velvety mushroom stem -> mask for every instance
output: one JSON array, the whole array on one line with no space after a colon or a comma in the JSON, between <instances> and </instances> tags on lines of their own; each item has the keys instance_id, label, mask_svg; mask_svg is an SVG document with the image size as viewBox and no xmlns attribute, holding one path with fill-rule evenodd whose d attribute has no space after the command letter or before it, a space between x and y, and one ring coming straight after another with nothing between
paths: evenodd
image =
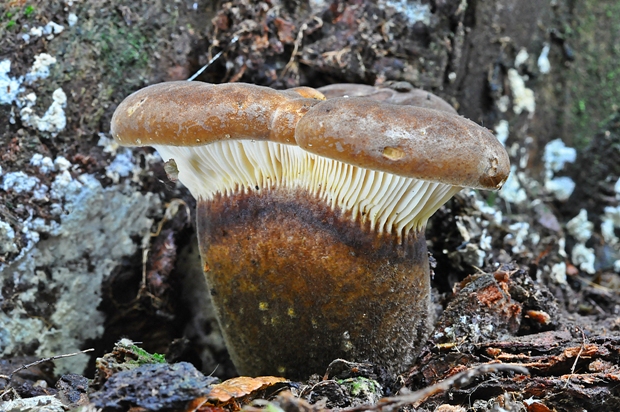
<instances>
[{"instance_id":1,"label":"velvety mushroom stem","mask_svg":"<svg viewBox=\"0 0 620 412\"><path fill-rule=\"evenodd\" d=\"M198 220L199 241L211 293L232 359L242 375L272 374L305 379L312 373L322 373L334 358L373 362L387 367L394 372L400 372L414 361L419 344L426 335L428 326L430 280L426 243L422 233L413 231L403 240L392 234L377 235L368 222L364 225L339 209L334 209L304 190L281 188L253 190L199 201L197 206Z\"/></svg>"},{"instance_id":2,"label":"velvety mushroom stem","mask_svg":"<svg viewBox=\"0 0 620 412\"><path fill-rule=\"evenodd\" d=\"M226 141L188 150L182 147L156 146L162 157L192 170L184 182L197 198L197 229L205 273L228 349L239 372L246 375L275 374L299 379L324 371L330 361L338 357L356 361L370 361L386 367L395 373L403 372L414 360L428 328L430 281L427 252L423 231L429 216L461 188L362 168L313 154L296 147L273 142Z\"/></svg>"}]
</instances>

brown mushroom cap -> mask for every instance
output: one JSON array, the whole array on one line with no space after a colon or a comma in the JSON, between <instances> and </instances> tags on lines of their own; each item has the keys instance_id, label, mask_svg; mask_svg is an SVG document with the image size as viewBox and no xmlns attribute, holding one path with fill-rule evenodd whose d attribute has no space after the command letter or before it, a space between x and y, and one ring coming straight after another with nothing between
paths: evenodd
<instances>
[{"instance_id":1,"label":"brown mushroom cap","mask_svg":"<svg viewBox=\"0 0 620 412\"><path fill-rule=\"evenodd\" d=\"M303 98L301 93L284 93L265 87L240 83L216 85L198 82L177 81L152 85L138 91L129 96L119 105L112 118L111 133L120 144L127 146L156 145L195 146L228 139L244 139L265 140L294 145L294 128L298 121L312 105L316 104L320 100Z\"/></svg>"},{"instance_id":2,"label":"brown mushroom cap","mask_svg":"<svg viewBox=\"0 0 620 412\"><path fill-rule=\"evenodd\" d=\"M339 97L364 97L386 103L402 105L410 105L443 111L454 114L457 114L456 110L446 101L434 94L420 89L413 88L409 83L403 82L399 82L389 87L379 87L360 84L333 84L316 89L323 94L328 99Z\"/></svg>"},{"instance_id":3,"label":"brown mushroom cap","mask_svg":"<svg viewBox=\"0 0 620 412\"><path fill-rule=\"evenodd\" d=\"M392 173L397 175L457 186L487 189L499 189L509 175L509 160L505 149L491 132L471 121L460 116L440 111L418 107L387 104L364 98L333 98L311 108L297 125L295 136L298 145L309 152L364 168Z\"/></svg>"}]
</instances>

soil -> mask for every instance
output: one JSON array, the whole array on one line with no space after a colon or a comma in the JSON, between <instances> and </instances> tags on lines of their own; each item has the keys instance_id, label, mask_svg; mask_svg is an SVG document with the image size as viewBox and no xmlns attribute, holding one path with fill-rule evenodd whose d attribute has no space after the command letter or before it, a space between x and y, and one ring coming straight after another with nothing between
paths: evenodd
<instances>
[{"instance_id":1,"label":"soil","mask_svg":"<svg viewBox=\"0 0 620 412\"><path fill-rule=\"evenodd\" d=\"M256 398L271 400L271 406L286 410L357 407L376 402L378 398L425 389L469 369L497 363L526 366L529 376L512 370L483 373L397 406L409 411L563 411L620 409L620 277L620 222L613 223L620 192L620 52L614 39L620 38L620 5L615 1L427 0L413 1L178 1L124 2L116 0L48 1L9 0L0 5L0 62L10 61L9 78L28 77L42 52L55 59L46 77L24 82L15 98L0 97L0 235L15 240L0 239L0 310L8 316L20 308L25 319L42 319L55 328L53 315L63 290L44 287L54 277L52 268L36 267L42 279L34 303L26 298L26 287L8 273L32 243L24 228L37 217L51 227L64 221L51 198L7 185L7 174L21 171L49 189L66 170L73 179L90 174L106 189L155 196L162 201L159 210L150 212L153 225L144 248L144 237L132 234L135 249L110 267L100 285L100 302L95 307L104 316L101 335L78 342L79 349L95 348L86 368L58 377L50 363L40 363L12 374L21 365L75 350L73 346L56 353L41 352L42 341L24 340L5 353L10 337L0 336L0 402L51 394L66 410L90 403L111 410L181 410L234 409ZM465 116L501 134L501 124L509 128L506 144L514 168L514 196L464 190L436 213L426 231L432 257L435 328L412 369L402 376L391 376L376 365L338 364L300 383L261 382L219 404L204 398L214 383L202 374L228 379L235 375L212 314L205 314L200 271L194 224L195 202L187 190L169 181L161 161L147 148L133 149L135 171L124 175L110 168L119 155L106 144L112 112L123 98L140 87L163 81L184 80L207 64L196 80L214 83L249 82L281 89L302 85L316 87L334 83L362 83L386 87L403 81L441 96ZM121 369L101 380L103 355L118 354L119 339L130 338L152 353L163 353L171 367L152 367L139 373L179 384L174 403L145 402L135 374L122 375L136 388L127 399L106 398L105 383ZM561 199L550 187L544 147L556 138L576 149L576 159L551 174L568 177L577 185L571 195ZM43 116L56 100L59 87L66 94L65 122L44 126L25 116L24 107ZM349 379L363 379L379 384L379 395L353 393ZM33 156L68 159L70 170L55 166L45 173ZM63 31L36 32L52 22L63 26ZM40 241L54 242L55 232L41 231ZM584 224L573 220L582 210L588 213Z\"/></svg>"}]
</instances>

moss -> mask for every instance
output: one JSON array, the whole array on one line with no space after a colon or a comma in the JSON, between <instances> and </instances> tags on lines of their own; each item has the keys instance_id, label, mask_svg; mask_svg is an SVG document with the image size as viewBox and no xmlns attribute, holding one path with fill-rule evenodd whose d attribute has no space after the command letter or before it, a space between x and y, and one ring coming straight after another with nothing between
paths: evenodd
<instances>
[{"instance_id":1,"label":"moss","mask_svg":"<svg viewBox=\"0 0 620 412\"><path fill-rule=\"evenodd\" d=\"M569 98L573 101L570 117L567 121L569 128L574 130L574 138L573 145L580 150L588 145L594 130L598 129L620 103L620 46L617 41L620 36L620 21L617 17L620 13L620 2L613 0L589 0L574 3L572 30L567 33L571 45L577 52L568 79Z\"/></svg>"},{"instance_id":2,"label":"moss","mask_svg":"<svg viewBox=\"0 0 620 412\"><path fill-rule=\"evenodd\" d=\"M138 32L134 32L127 28L110 26L104 28L98 35L97 42L100 46L102 61L106 68L106 73L116 78L122 76L128 69L141 71L147 67L149 56L148 52L152 52L145 36Z\"/></svg>"},{"instance_id":3,"label":"moss","mask_svg":"<svg viewBox=\"0 0 620 412\"><path fill-rule=\"evenodd\" d=\"M337 380L337 383L345 387L350 395L354 397L367 396L370 394L377 394L380 396L382 392L381 387L376 381L363 377L358 377L354 378L350 378L342 380Z\"/></svg>"},{"instance_id":4,"label":"moss","mask_svg":"<svg viewBox=\"0 0 620 412\"><path fill-rule=\"evenodd\" d=\"M488 206L493 207L495 206L497 200L498 194L498 192L485 192L486 196L486 202Z\"/></svg>"},{"instance_id":5,"label":"moss","mask_svg":"<svg viewBox=\"0 0 620 412\"><path fill-rule=\"evenodd\" d=\"M35 11L35 7L31 5L27 5L24 7L20 8L10 4L4 6L0 6L0 20L1 24L0 27L3 25L6 30L8 30L16 26L21 17L24 17L30 20L34 15Z\"/></svg>"},{"instance_id":6,"label":"moss","mask_svg":"<svg viewBox=\"0 0 620 412\"><path fill-rule=\"evenodd\" d=\"M50 84L54 82L56 87L62 86L70 98L67 110L69 119L79 119L79 126L72 128L79 131L81 135L91 136L100 131L102 123L107 128L114 103L139 88L152 81L160 66L166 64L158 54L166 55L170 35L178 29L174 10L162 9L148 2L137 4L125 15L118 11L122 1L110 1L96 7L92 1L87 1L86 5L77 11L78 22L75 27L66 29L56 41L50 42L48 53L57 58L58 62L52 69L52 78ZM73 125L68 125L67 130L71 130ZM75 113L69 112L75 109Z\"/></svg>"},{"instance_id":7,"label":"moss","mask_svg":"<svg viewBox=\"0 0 620 412\"><path fill-rule=\"evenodd\" d=\"M23 12L24 16L29 17L31 17L33 14L35 10L35 8L31 5L29 5L25 7Z\"/></svg>"},{"instance_id":8,"label":"moss","mask_svg":"<svg viewBox=\"0 0 620 412\"><path fill-rule=\"evenodd\" d=\"M137 358L135 361L138 365L146 364L161 363L166 363L165 357L164 355L155 353L151 354L143 349L135 345L131 345L130 349Z\"/></svg>"}]
</instances>

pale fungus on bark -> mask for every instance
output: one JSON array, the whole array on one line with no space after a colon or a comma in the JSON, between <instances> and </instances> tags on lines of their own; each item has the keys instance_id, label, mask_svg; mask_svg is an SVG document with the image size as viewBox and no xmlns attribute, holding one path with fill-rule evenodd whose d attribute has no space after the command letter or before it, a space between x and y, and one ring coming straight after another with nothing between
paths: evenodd
<instances>
[{"instance_id":1,"label":"pale fungus on bark","mask_svg":"<svg viewBox=\"0 0 620 412\"><path fill-rule=\"evenodd\" d=\"M299 377L322 372L334 358L377 363L399 374L412 364L429 329L430 275L424 230L429 217L463 186L498 190L507 178L510 163L503 147L489 131L455 114L443 100L439 110L376 101L368 97L331 97L328 89L299 88L283 91L247 84L212 85L194 82L170 82L147 87L126 98L114 113L111 133L120 143L128 146L153 145L165 161L174 160L178 178L197 199L197 230L206 277L230 354L239 372L247 375L270 374Z\"/></svg>"}]
</instances>

